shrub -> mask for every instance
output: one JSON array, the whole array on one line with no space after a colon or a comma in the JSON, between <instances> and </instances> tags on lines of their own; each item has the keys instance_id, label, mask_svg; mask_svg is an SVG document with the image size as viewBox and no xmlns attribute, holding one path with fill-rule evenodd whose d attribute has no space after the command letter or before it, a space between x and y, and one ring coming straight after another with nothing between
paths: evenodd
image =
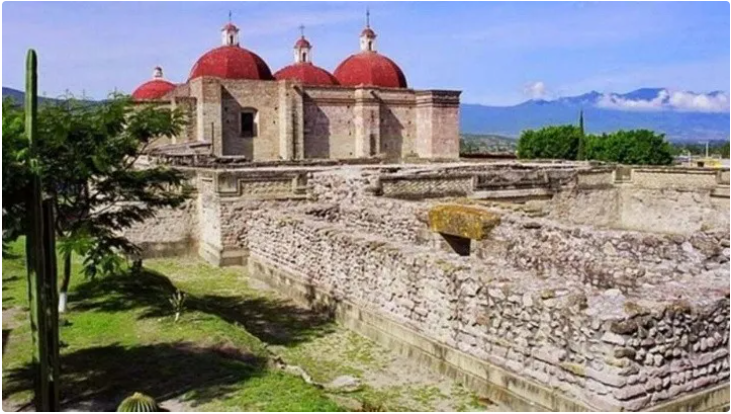
<instances>
[{"instance_id":1,"label":"shrub","mask_svg":"<svg viewBox=\"0 0 731 414\"><path fill-rule=\"evenodd\" d=\"M630 130L628 131L619 131L609 134L604 134L596 136L587 136L585 142L585 155L587 159L633 165L668 165L673 161L670 144L665 139L664 134L658 134L649 130Z\"/></svg>"}]
</instances>

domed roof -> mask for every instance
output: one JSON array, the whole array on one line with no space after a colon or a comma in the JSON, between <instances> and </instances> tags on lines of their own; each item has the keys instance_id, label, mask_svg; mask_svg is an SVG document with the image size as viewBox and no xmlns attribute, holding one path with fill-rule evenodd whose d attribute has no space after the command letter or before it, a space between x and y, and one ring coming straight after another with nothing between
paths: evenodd
<instances>
[{"instance_id":1,"label":"domed roof","mask_svg":"<svg viewBox=\"0 0 731 414\"><path fill-rule=\"evenodd\" d=\"M153 79L146 82L136 88L132 94L132 98L135 100L151 100L158 99L174 89L176 85L168 81L163 79L162 69L159 66L154 68Z\"/></svg>"},{"instance_id":2,"label":"domed roof","mask_svg":"<svg viewBox=\"0 0 731 414\"><path fill-rule=\"evenodd\" d=\"M361 37L365 36L372 39L376 38L376 35L374 31L368 26L369 27L364 28L360 35Z\"/></svg>"},{"instance_id":3,"label":"domed roof","mask_svg":"<svg viewBox=\"0 0 731 414\"><path fill-rule=\"evenodd\" d=\"M230 79L273 80L271 72L268 66L261 57L254 53L237 45L224 45L211 50L200 57L191 70L189 80L204 76L216 77Z\"/></svg>"},{"instance_id":4,"label":"domed roof","mask_svg":"<svg viewBox=\"0 0 731 414\"><path fill-rule=\"evenodd\" d=\"M309 41L303 36L296 41L296 42L294 46L295 49L304 48L311 48L311 45Z\"/></svg>"},{"instance_id":5,"label":"domed roof","mask_svg":"<svg viewBox=\"0 0 731 414\"><path fill-rule=\"evenodd\" d=\"M338 83L336 78L326 70L307 62L302 62L287 66L281 69L274 74L274 78L278 80L298 80L306 85L337 85Z\"/></svg>"},{"instance_id":6,"label":"domed roof","mask_svg":"<svg viewBox=\"0 0 731 414\"><path fill-rule=\"evenodd\" d=\"M337 68L334 73L335 77L341 85L350 86L359 86L357 85L397 88L407 88L407 82L404 74L397 64L388 58L373 51L364 51L347 57Z\"/></svg>"}]
</instances>

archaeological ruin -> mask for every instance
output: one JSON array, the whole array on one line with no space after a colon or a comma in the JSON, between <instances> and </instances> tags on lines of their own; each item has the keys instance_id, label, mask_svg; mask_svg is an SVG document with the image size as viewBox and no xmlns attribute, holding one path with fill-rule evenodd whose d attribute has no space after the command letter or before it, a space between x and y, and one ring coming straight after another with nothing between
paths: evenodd
<instances>
[{"instance_id":1,"label":"archaeological ruin","mask_svg":"<svg viewBox=\"0 0 731 414\"><path fill-rule=\"evenodd\" d=\"M300 303L328 310L347 327L462 382L492 400L516 410L678 411L729 410L729 170L667 167L630 167L584 163L448 162L431 161L388 163L380 159L258 162L202 155L189 148L152 153L146 162L172 164L188 173L196 194L184 208L159 212L156 217L130 230L127 235L144 246L146 256L198 255L216 266L245 265L249 276L263 281Z\"/></svg>"},{"instance_id":2,"label":"archaeological ruin","mask_svg":"<svg viewBox=\"0 0 731 414\"><path fill-rule=\"evenodd\" d=\"M221 31L223 45L200 56L185 83L176 84L163 80L161 70L132 94L137 103L183 110L189 125L178 137L165 137L143 162L172 165L187 173L195 196L181 208L165 211L126 232L149 256L196 255L217 266L246 266L246 272L300 303L330 312L345 326L459 381L508 409L565 411L716 410L729 408L729 169L638 167L576 162L507 162L459 159L459 91L409 89L402 69L375 50L375 33L368 23L360 37L360 52L346 58L332 74L312 63L310 42L303 36L294 44L295 63L273 74L261 57L239 46L239 29L229 22Z\"/></svg>"}]
</instances>

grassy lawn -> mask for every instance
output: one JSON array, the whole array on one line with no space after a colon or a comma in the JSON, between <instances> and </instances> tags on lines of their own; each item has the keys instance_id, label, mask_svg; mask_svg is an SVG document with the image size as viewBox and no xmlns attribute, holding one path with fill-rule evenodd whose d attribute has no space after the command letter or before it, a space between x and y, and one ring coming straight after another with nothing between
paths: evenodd
<instances>
[{"instance_id":1,"label":"grassy lawn","mask_svg":"<svg viewBox=\"0 0 731 414\"><path fill-rule=\"evenodd\" d=\"M334 323L325 316L296 306L269 291L252 288L242 267L215 268L195 258L149 259L143 271L87 280L81 274L81 263L75 261L68 311L62 318L61 400L64 409L79 411L115 410L121 400L136 391L149 394L170 411L334 411L353 410L376 411L501 411L496 406L479 398L459 384L446 379ZM29 371L30 341L23 245L16 242L11 248L12 257L3 258L3 407L6 411L26 409L32 395ZM348 392L321 389L271 365L273 352L289 364L301 367L318 383L325 384L344 374L357 378L362 386ZM169 300L176 288L186 293L185 310L176 324Z\"/></svg>"},{"instance_id":2,"label":"grassy lawn","mask_svg":"<svg viewBox=\"0 0 731 414\"><path fill-rule=\"evenodd\" d=\"M332 411L343 410L324 391L306 383L299 377L269 367L265 343L290 348L330 333L334 325L324 317L293 306L288 302L249 289L241 268L217 269L192 259L151 260L144 271L137 274L129 273L88 281L80 273L80 263L75 262L68 311L63 317L66 322L59 331L62 343L61 382L61 400L65 407L80 410L114 410L121 399L136 391L147 393L172 410L221 411ZM17 243L11 247L12 257L3 259L3 405L5 409L17 409L25 407L31 398L29 369L30 343L23 244ZM187 293L186 309L175 324L168 298L177 288Z\"/></svg>"}]
</instances>

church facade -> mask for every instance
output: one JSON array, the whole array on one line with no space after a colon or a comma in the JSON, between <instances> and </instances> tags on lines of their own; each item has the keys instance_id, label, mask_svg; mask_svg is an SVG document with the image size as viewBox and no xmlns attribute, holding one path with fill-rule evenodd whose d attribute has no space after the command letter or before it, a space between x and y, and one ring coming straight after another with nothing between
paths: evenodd
<instances>
[{"instance_id":1,"label":"church facade","mask_svg":"<svg viewBox=\"0 0 731 414\"><path fill-rule=\"evenodd\" d=\"M391 160L408 158L453 159L459 156L459 91L410 89L404 74L397 64L376 50L376 33L367 25L360 35L360 51L345 59L332 74L312 63L312 45L303 35L294 44L294 63L274 73L259 55L240 46L237 27L229 22L221 30L222 45L207 52L195 63L186 82L177 84L164 80L161 67L155 68L153 79L141 85L131 95L138 103L153 103L181 109L187 114L188 125L180 136L170 137L165 144L206 143L209 153L221 157L241 157L254 161L320 159L382 158Z\"/></svg>"}]
</instances>

